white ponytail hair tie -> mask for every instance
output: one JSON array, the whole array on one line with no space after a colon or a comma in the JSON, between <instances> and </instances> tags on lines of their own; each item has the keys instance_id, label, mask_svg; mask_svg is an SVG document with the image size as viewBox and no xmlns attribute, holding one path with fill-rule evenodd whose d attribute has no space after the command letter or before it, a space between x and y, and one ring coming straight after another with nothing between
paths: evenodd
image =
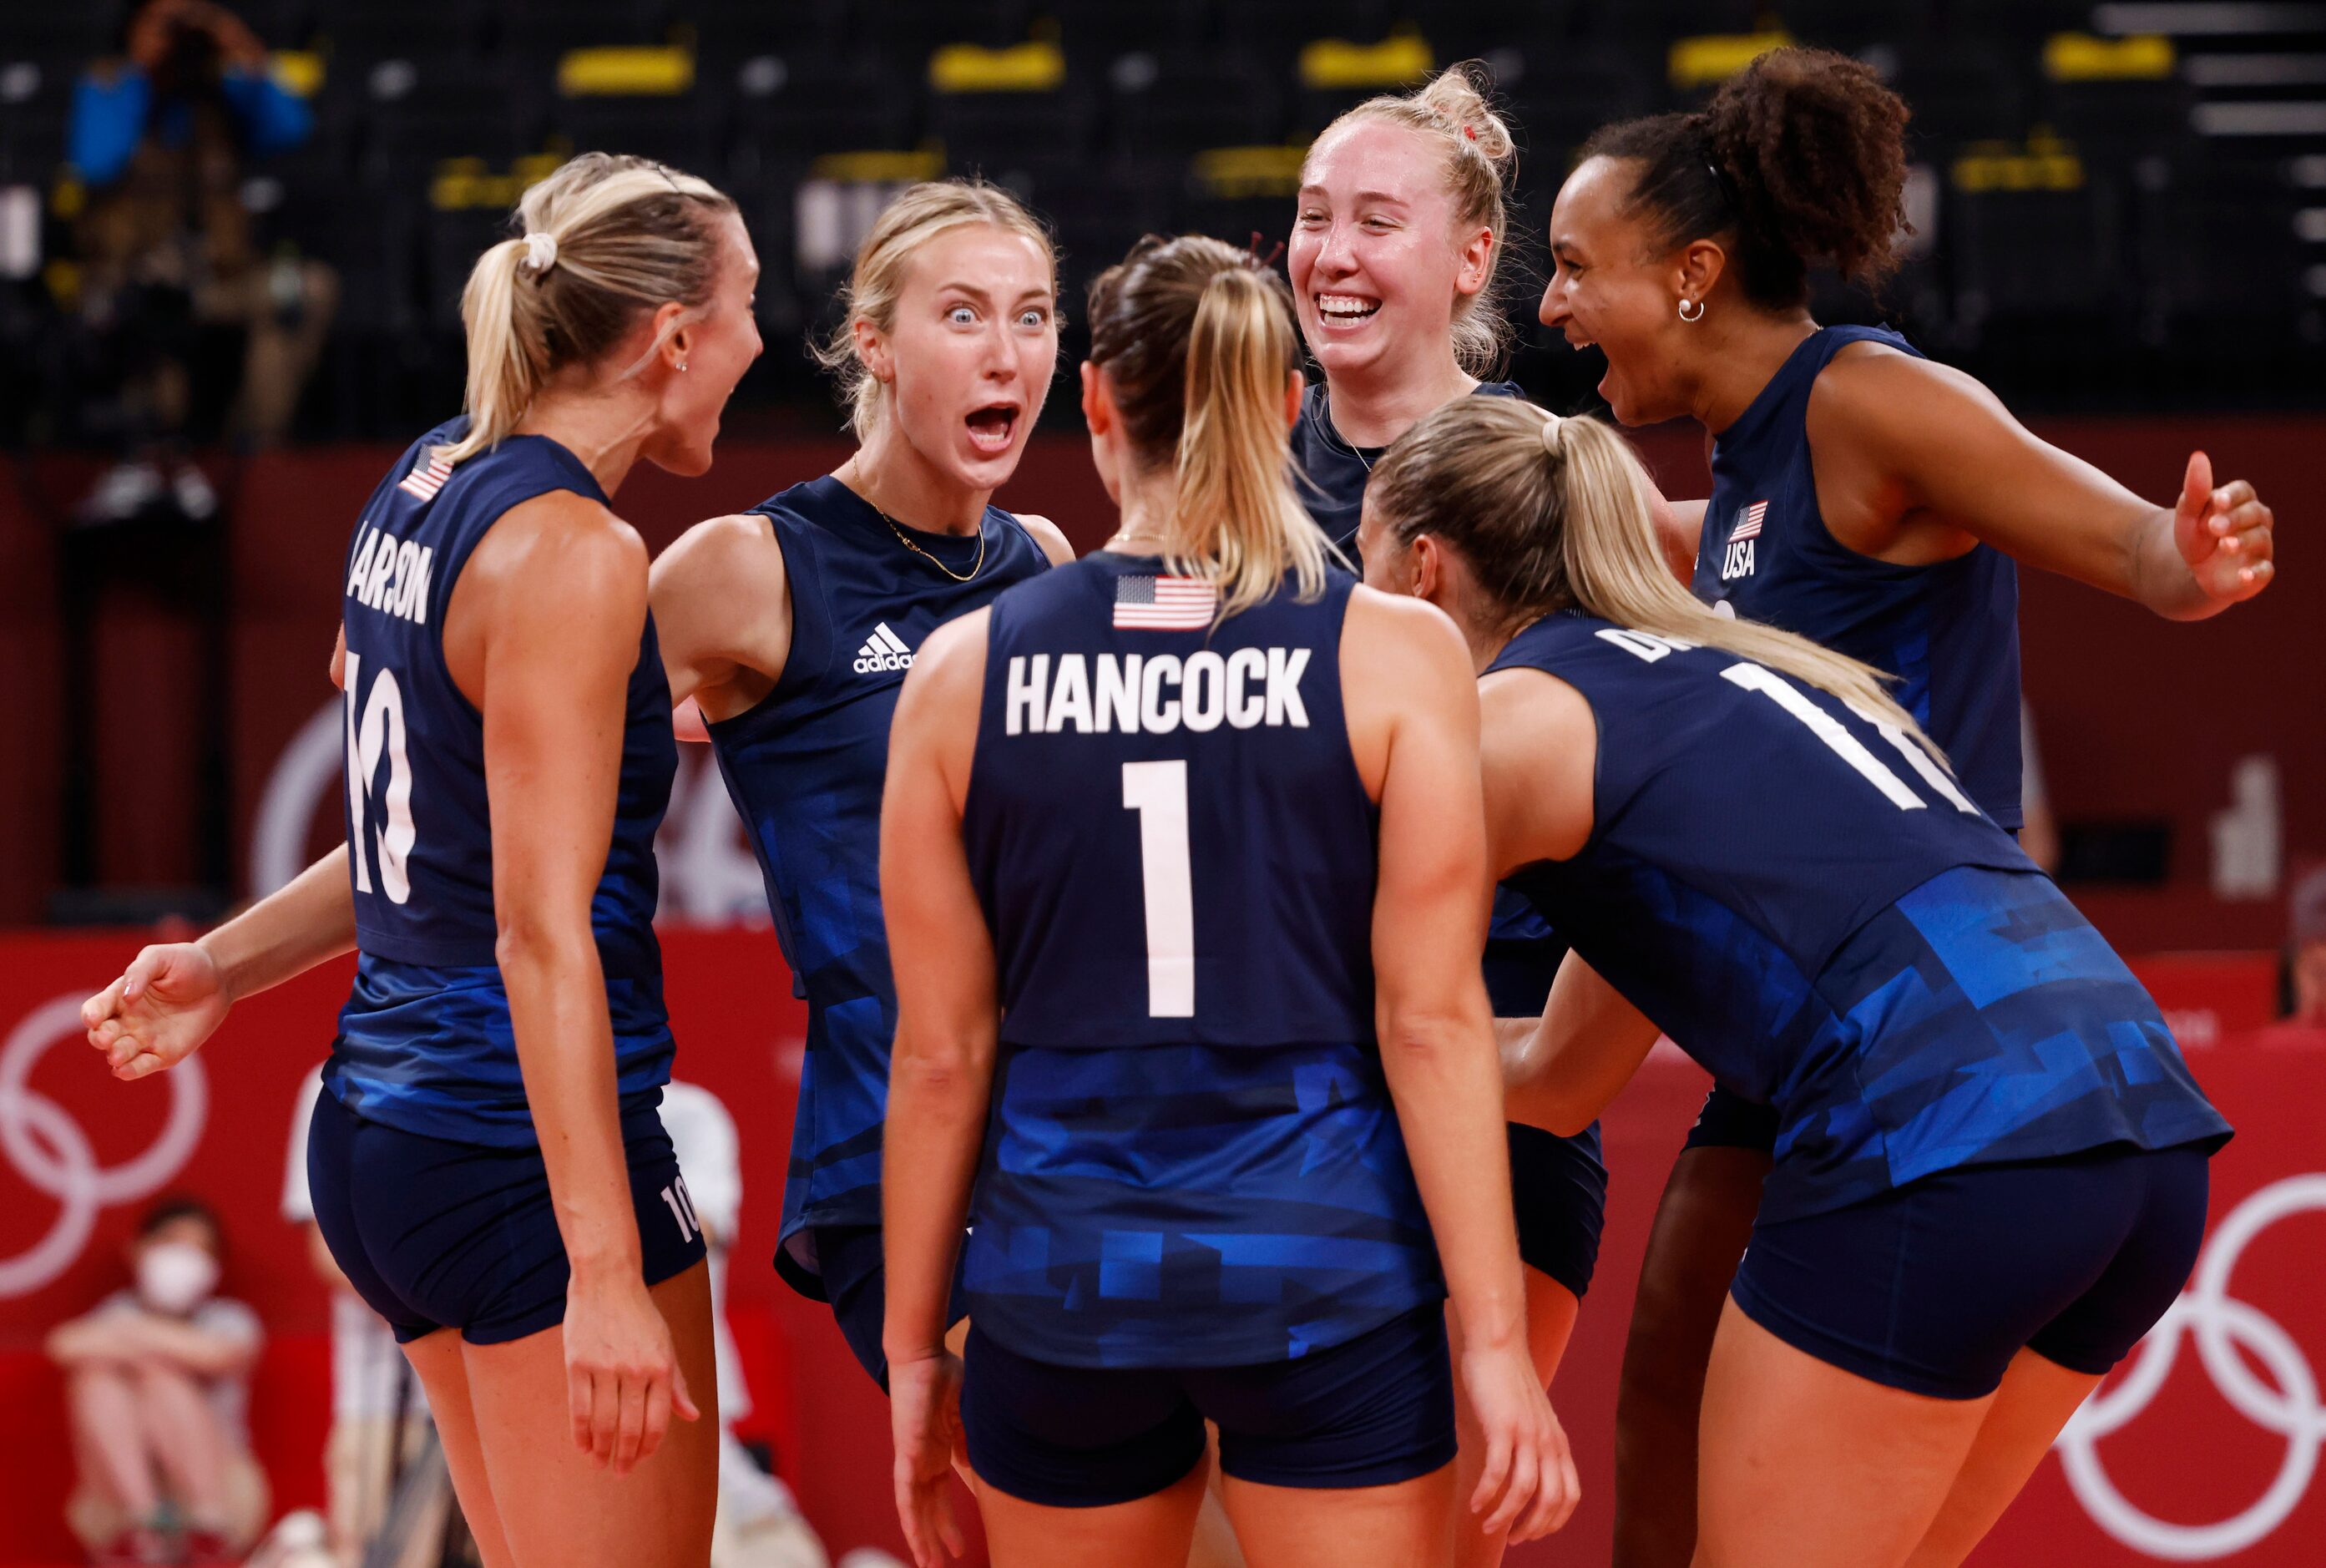
<instances>
[{"instance_id":1,"label":"white ponytail hair tie","mask_svg":"<svg viewBox=\"0 0 2326 1568\"><path fill-rule=\"evenodd\" d=\"M1546 453L1556 457L1560 454L1560 436L1564 421L1557 414L1547 414L1540 432L1540 439Z\"/></svg>"},{"instance_id":2,"label":"white ponytail hair tie","mask_svg":"<svg viewBox=\"0 0 2326 1568\"><path fill-rule=\"evenodd\" d=\"M526 234L526 253L522 265L537 274L544 274L554 266L557 258L558 247L554 235L546 231L535 230Z\"/></svg>"}]
</instances>

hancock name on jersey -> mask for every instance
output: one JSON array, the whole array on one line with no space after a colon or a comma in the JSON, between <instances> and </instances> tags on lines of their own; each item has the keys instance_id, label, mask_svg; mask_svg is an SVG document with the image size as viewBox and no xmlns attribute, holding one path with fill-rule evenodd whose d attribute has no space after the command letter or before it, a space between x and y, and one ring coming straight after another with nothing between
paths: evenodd
<instances>
[{"instance_id":1,"label":"hancock name on jersey","mask_svg":"<svg viewBox=\"0 0 2326 1568\"><path fill-rule=\"evenodd\" d=\"M433 548L397 539L376 526L368 530L357 550L345 591L347 596L371 609L424 625L427 618Z\"/></svg>"},{"instance_id":2,"label":"hancock name on jersey","mask_svg":"<svg viewBox=\"0 0 2326 1568\"><path fill-rule=\"evenodd\" d=\"M1244 648L1224 654L1207 649L1190 655L1045 654L1011 656L1007 671L1006 734L1129 732L1168 733L1183 727L1202 733L1227 723L1231 728L1307 727L1308 718L1298 688L1313 651L1306 648Z\"/></svg>"}]
</instances>

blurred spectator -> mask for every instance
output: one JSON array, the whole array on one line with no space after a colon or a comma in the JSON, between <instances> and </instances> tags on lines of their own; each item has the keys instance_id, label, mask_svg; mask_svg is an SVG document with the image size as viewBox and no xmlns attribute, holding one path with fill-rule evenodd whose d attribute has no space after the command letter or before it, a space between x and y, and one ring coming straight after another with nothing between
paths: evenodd
<instances>
[{"instance_id":1,"label":"blurred spectator","mask_svg":"<svg viewBox=\"0 0 2326 1568\"><path fill-rule=\"evenodd\" d=\"M785 1483L762 1469L736 1438L733 1424L750 1411L750 1399L725 1311L730 1255L738 1232L742 1196L739 1136L732 1117L713 1092L675 1080L664 1088L661 1115L683 1171L686 1203L708 1246L712 1295L721 1438L718 1501L712 1558L712 1568L827 1568L828 1556Z\"/></svg>"},{"instance_id":2,"label":"blurred spectator","mask_svg":"<svg viewBox=\"0 0 2326 1568\"><path fill-rule=\"evenodd\" d=\"M228 1564L255 1538L267 1514L267 1481L251 1453L246 1424L247 1377L263 1339L258 1318L246 1304L215 1295L225 1247L216 1212L196 1199L163 1199L145 1214L126 1254L135 1283L50 1334L47 1352L64 1370L80 1485L67 1505L68 1520L98 1564Z\"/></svg>"},{"instance_id":3,"label":"blurred spectator","mask_svg":"<svg viewBox=\"0 0 2326 1568\"><path fill-rule=\"evenodd\" d=\"M224 427L234 437L263 444L284 434L336 304L337 277L322 263L259 256L242 195L248 164L302 144L313 128L308 107L269 75L265 48L238 18L209 0L136 0L122 33L121 56L91 65L75 89L68 154L88 191L77 225L80 313L99 362L95 375L118 387L118 425L134 454L92 498L92 510L109 517L131 516L162 499L165 483L147 443L183 436L195 415L196 367L240 355L239 387ZM180 509L200 518L215 504L191 469L181 466L169 482Z\"/></svg>"},{"instance_id":4,"label":"blurred spectator","mask_svg":"<svg viewBox=\"0 0 2326 1568\"><path fill-rule=\"evenodd\" d=\"M451 1498L449 1484L439 1484L442 1458L430 1441L430 1418L422 1391L386 1322L357 1295L330 1253L315 1223L306 1162L309 1126L322 1082L320 1066L304 1079L293 1115L281 1206L284 1218L302 1229L311 1266L330 1289L330 1349L332 1417L325 1457L330 1548L341 1568L356 1568L385 1523L408 1477L423 1478L412 1499L399 1513L405 1534L430 1562L435 1559L426 1549L442 1543Z\"/></svg>"},{"instance_id":5,"label":"blurred spectator","mask_svg":"<svg viewBox=\"0 0 2326 1568\"><path fill-rule=\"evenodd\" d=\"M2297 881L2292 895L2290 925L2292 1009L2287 1022L2319 1028L2326 1028L2326 866L2321 866Z\"/></svg>"}]
</instances>

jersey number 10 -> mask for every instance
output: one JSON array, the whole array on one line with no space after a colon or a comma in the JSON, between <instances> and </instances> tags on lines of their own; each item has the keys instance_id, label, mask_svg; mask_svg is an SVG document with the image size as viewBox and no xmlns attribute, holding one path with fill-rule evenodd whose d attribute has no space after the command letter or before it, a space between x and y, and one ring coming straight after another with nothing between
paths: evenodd
<instances>
[{"instance_id":1,"label":"jersey number 10","mask_svg":"<svg viewBox=\"0 0 2326 1568\"><path fill-rule=\"evenodd\" d=\"M355 891L363 894L373 891L369 863L373 838L367 815L376 803L385 812L377 844L380 889L393 904L405 904L411 893L407 860L417 840L411 804L413 783L400 686L393 670L383 666L373 675L368 696L360 702L362 659L351 649L345 658L344 677L346 726L345 762L349 808L349 849ZM384 754L389 774L384 795L375 803L371 785Z\"/></svg>"},{"instance_id":2,"label":"jersey number 10","mask_svg":"<svg viewBox=\"0 0 2326 1568\"><path fill-rule=\"evenodd\" d=\"M1195 1014L1195 956L1191 860L1186 761L1174 760L1122 763L1123 807L1139 814L1148 964L1149 1017L1187 1018Z\"/></svg>"}]
</instances>

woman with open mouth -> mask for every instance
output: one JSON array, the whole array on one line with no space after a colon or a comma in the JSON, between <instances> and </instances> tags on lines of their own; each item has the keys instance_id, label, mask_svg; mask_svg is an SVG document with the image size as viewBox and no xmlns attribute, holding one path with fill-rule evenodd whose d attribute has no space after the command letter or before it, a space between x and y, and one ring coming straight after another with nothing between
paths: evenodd
<instances>
[{"instance_id":1,"label":"woman with open mouth","mask_svg":"<svg viewBox=\"0 0 2326 1568\"><path fill-rule=\"evenodd\" d=\"M2192 453L2177 500L2156 506L2023 428L1987 389L1880 327L1821 327L1809 313L1808 266L1826 262L1849 278L1877 284L1896 263L1908 107L1865 65L1824 51L1772 51L1724 85L1703 110L1617 124L1595 135L1556 201L1549 234L1555 267L1540 319L1608 360L1600 391L1624 425L1692 416L1712 435L1712 497L1661 509L1665 555L1716 612L1783 628L1898 678L1898 702L1953 761L1966 795L2005 831L2022 826L2016 563L2024 560L2137 601L2171 620L2201 620L2262 591L2274 577L2271 513L2244 481L2215 485L2209 459ZM1651 1568L1689 1563L1695 1545L1696 1447L1702 1375L1772 1157L1776 1110L1716 1087L1668 1181L1643 1267L1618 1407L1617 1558ZM2057 1378L2026 1397L2029 1422L2055 1429L2083 1387ZM1962 1551L1985 1526L1968 1502L1948 1514Z\"/></svg>"},{"instance_id":2,"label":"woman with open mouth","mask_svg":"<svg viewBox=\"0 0 2326 1568\"><path fill-rule=\"evenodd\" d=\"M1287 257L1300 327L1324 379L1307 389L1292 435L1297 489L1312 517L1352 561L1364 488L1382 450L1435 408L1472 395L1520 397L1516 383L1489 379L1505 353L1508 324L1493 298L1506 234L1504 188L1515 158L1511 131L1487 101L1471 67L1456 66L1410 96L1373 98L1339 117L1310 148ZM1570 1139L1512 1122L1508 1144L1527 1294L1530 1348L1546 1386L1559 1363L1596 1266L1607 1181L1596 1125ZM1539 1018L1566 946L1523 901L1499 891L1484 957L1488 990L1498 1020ZM1482 1567L1501 1561L1503 1539L1462 1529L1460 1563ZM1465 1418L1465 1463L1478 1457ZM1523 1039L1526 1026L1516 1022L1505 1034Z\"/></svg>"},{"instance_id":3,"label":"woman with open mouth","mask_svg":"<svg viewBox=\"0 0 2326 1568\"><path fill-rule=\"evenodd\" d=\"M843 296L844 320L818 354L837 377L860 448L833 473L789 488L744 514L711 519L692 529L654 563L651 590L674 700L698 705L726 783L761 863L778 938L809 1003L809 1024L777 1269L801 1293L829 1302L851 1350L883 1389L880 1147L896 1004L878 880L878 829L891 714L916 650L937 627L1073 555L1065 537L1045 518L1015 516L990 503L1019 462L1053 379L1057 350L1055 254L1044 227L1008 192L982 182L950 181L912 186L885 211L861 245Z\"/></svg>"}]
</instances>

